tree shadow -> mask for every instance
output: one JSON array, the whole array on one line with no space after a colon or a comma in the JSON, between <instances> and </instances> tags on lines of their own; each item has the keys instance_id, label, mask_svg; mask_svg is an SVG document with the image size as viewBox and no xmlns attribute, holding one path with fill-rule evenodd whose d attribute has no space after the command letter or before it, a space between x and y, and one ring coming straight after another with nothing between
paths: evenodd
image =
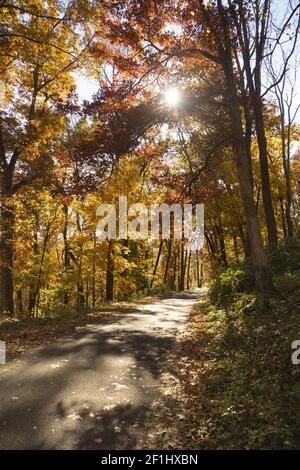
<instances>
[{"instance_id":1,"label":"tree shadow","mask_svg":"<svg viewBox=\"0 0 300 470\"><path fill-rule=\"evenodd\" d=\"M80 431L78 434L78 429L74 430L66 431L65 439L67 442L70 438L74 442L73 449L86 450L111 450L109 449L122 450L133 449L141 437L144 430L144 424L147 413L147 406L126 404L128 405L116 405L113 409L105 411L101 409L94 411L89 411L93 408L88 406L82 407L79 403L76 408L73 403L72 410L76 409L77 416L79 416L79 427Z\"/></svg>"},{"instance_id":2,"label":"tree shadow","mask_svg":"<svg viewBox=\"0 0 300 470\"><path fill-rule=\"evenodd\" d=\"M147 308L121 315L103 318L100 323L94 323L83 328L78 328L76 332L61 337L52 344L37 348L26 354L20 363L16 362L3 377L0 386L2 398L0 405L0 449L129 449L134 447L141 438L150 403L156 396L160 375L166 363L166 356L174 344L178 325L181 321L181 311L178 317L172 314L173 305L163 304L166 316Z\"/></svg>"}]
</instances>

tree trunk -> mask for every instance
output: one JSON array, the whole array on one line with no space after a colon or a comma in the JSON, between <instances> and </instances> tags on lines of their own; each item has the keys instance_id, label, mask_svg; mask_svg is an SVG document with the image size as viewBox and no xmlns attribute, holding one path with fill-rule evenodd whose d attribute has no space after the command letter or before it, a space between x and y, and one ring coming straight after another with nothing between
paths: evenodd
<instances>
[{"instance_id":1,"label":"tree trunk","mask_svg":"<svg viewBox=\"0 0 300 470\"><path fill-rule=\"evenodd\" d=\"M284 238L287 238L288 234L286 220L285 216L285 212L283 198L282 196L279 197L280 207L281 217L282 229Z\"/></svg>"},{"instance_id":2,"label":"tree trunk","mask_svg":"<svg viewBox=\"0 0 300 470\"><path fill-rule=\"evenodd\" d=\"M81 240L80 245L79 258L76 264L78 264L77 283L77 307L79 311L83 310L85 305L84 286L82 272L83 254L83 250L84 242L85 241ZM82 224L79 212L76 212L76 221L77 229L79 233L82 233L83 229L83 224Z\"/></svg>"},{"instance_id":3,"label":"tree trunk","mask_svg":"<svg viewBox=\"0 0 300 470\"><path fill-rule=\"evenodd\" d=\"M172 250L172 240L166 240L166 242L168 249L167 253L165 269L163 283L163 291L165 291L165 287L166 288L169 271L170 262Z\"/></svg>"},{"instance_id":4,"label":"tree trunk","mask_svg":"<svg viewBox=\"0 0 300 470\"><path fill-rule=\"evenodd\" d=\"M259 95L256 100L254 105L256 129L257 140L259 149L259 158L262 189L263 203L266 223L268 234L268 242L269 246L275 246L278 242L276 223L271 193L268 159L267 144L264 125L264 120L261 97L259 87Z\"/></svg>"},{"instance_id":5,"label":"tree trunk","mask_svg":"<svg viewBox=\"0 0 300 470\"><path fill-rule=\"evenodd\" d=\"M23 300L22 289L20 288L21 289L17 289L16 294L16 310L17 314L19 317L23 317L24 315Z\"/></svg>"},{"instance_id":6,"label":"tree trunk","mask_svg":"<svg viewBox=\"0 0 300 470\"><path fill-rule=\"evenodd\" d=\"M93 236L93 256L92 275L92 307L95 308L96 302L96 251L97 243L96 234L94 231Z\"/></svg>"},{"instance_id":7,"label":"tree trunk","mask_svg":"<svg viewBox=\"0 0 300 470\"><path fill-rule=\"evenodd\" d=\"M220 261L222 266L227 267L228 265L226 253L225 241L223 228L222 225L221 218L219 218L218 223L214 225L214 230L220 249L219 253Z\"/></svg>"},{"instance_id":8,"label":"tree trunk","mask_svg":"<svg viewBox=\"0 0 300 470\"><path fill-rule=\"evenodd\" d=\"M289 123L288 127L287 150L286 147L285 133L285 129L284 116L281 124L282 128L282 155L284 174L285 178L286 192L286 203L285 208L287 227L288 236L291 237L294 235L294 228L292 219L291 215L292 201L291 178L290 163L290 157L291 135L291 124Z\"/></svg>"},{"instance_id":9,"label":"tree trunk","mask_svg":"<svg viewBox=\"0 0 300 470\"><path fill-rule=\"evenodd\" d=\"M190 274L191 260L191 250L189 250L187 265L187 290L190 290L191 284Z\"/></svg>"},{"instance_id":10,"label":"tree trunk","mask_svg":"<svg viewBox=\"0 0 300 470\"><path fill-rule=\"evenodd\" d=\"M270 272L268 268L267 261L263 245L258 217L256 210L253 189L249 175L249 162L247 156L247 142L245 141L237 91L231 59L230 63L224 62L224 71L226 78L229 94L228 104L233 134L235 137L233 144L240 188L245 214L251 249L251 257L254 270L256 285L258 305L260 309L266 308L269 304L269 297L273 286Z\"/></svg>"},{"instance_id":11,"label":"tree trunk","mask_svg":"<svg viewBox=\"0 0 300 470\"><path fill-rule=\"evenodd\" d=\"M221 22L221 31L212 24L210 15L201 1L199 7L203 15L207 22L207 26L211 28L215 36L219 57L219 62L221 63L227 86L227 103L229 116L230 118L233 138L232 147L234 152L240 188L248 230L251 249L251 257L256 281L257 301L259 308L263 309L269 305L269 297L272 287L272 279L268 267L262 239L258 217L256 211L251 174L251 167L249 159L249 146L244 132L243 119L240 104L240 98L238 90L238 82L233 62L234 50L235 45L232 40L226 9L221 0L218 0L217 7Z\"/></svg>"},{"instance_id":12,"label":"tree trunk","mask_svg":"<svg viewBox=\"0 0 300 470\"><path fill-rule=\"evenodd\" d=\"M113 301L114 293L114 273L113 252L113 244L112 240L109 240L108 245L107 260L106 281L106 301Z\"/></svg>"},{"instance_id":13,"label":"tree trunk","mask_svg":"<svg viewBox=\"0 0 300 470\"><path fill-rule=\"evenodd\" d=\"M0 314L5 314L10 316L14 316L14 281L13 277L14 259L14 207L11 195L12 193L12 180L3 172L1 184L1 215L0 219L1 223L0 228L0 280L1 284L0 295Z\"/></svg>"},{"instance_id":14,"label":"tree trunk","mask_svg":"<svg viewBox=\"0 0 300 470\"><path fill-rule=\"evenodd\" d=\"M81 311L84 309L85 305L84 286L82 279L79 279L77 285L77 302L78 310Z\"/></svg>"},{"instance_id":15,"label":"tree trunk","mask_svg":"<svg viewBox=\"0 0 300 470\"><path fill-rule=\"evenodd\" d=\"M206 230L205 235L205 237L207 244L209 254L212 267L216 265L217 264L216 251L215 246L212 239L211 239Z\"/></svg>"},{"instance_id":16,"label":"tree trunk","mask_svg":"<svg viewBox=\"0 0 300 470\"><path fill-rule=\"evenodd\" d=\"M184 245L182 242L181 249L181 257L180 272L180 278L179 291L184 291L185 289L185 278L187 259L187 249L186 251Z\"/></svg>"},{"instance_id":17,"label":"tree trunk","mask_svg":"<svg viewBox=\"0 0 300 470\"><path fill-rule=\"evenodd\" d=\"M28 315L30 316L32 311L35 307L35 298L36 282L35 276L32 276L32 278L30 281L29 289L28 308ZM39 216L37 212L34 212L34 216L35 224L33 236L33 252L35 256L35 259L37 259L39 251L38 241L39 223Z\"/></svg>"},{"instance_id":18,"label":"tree trunk","mask_svg":"<svg viewBox=\"0 0 300 470\"><path fill-rule=\"evenodd\" d=\"M197 282L197 286L198 288L202 287L200 279L200 267L199 256L199 252L200 251L196 250L196 268Z\"/></svg>"},{"instance_id":19,"label":"tree trunk","mask_svg":"<svg viewBox=\"0 0 300 470\"><path fill-rule=\"evenodd\" d=\"M199 287L202 287L203 285L204 278L203 271L203 263L201 263L200 268L200 283Z\"/></svg>"},{"instance_id":20,"label":"tree trunk","mask_svg":"<svg viewBox=\"0 0 300 470\"><path fill-rule=\"evenodd\" d=\"M155 265L154 268L151 281L150 284L150 288L154 287L153 286L154 281L156 274L160 259L162 251L163 245L163 240L161 240L160 243L158 252Z\"/></svg>"},{"instance_id":21,"label":"tree trunk","mask_svg":"<svg viewBox=\"0 0 300 470\"><path fill-rule=\"evenodd\" d=\"M237 237L234 233L233 238L233 247L235 260L237 260L238 262L239 258L238 241Z\"/></svg>"},{"instance_id":22,"label":"tree trunk","mask_svg":"<svg viewBox=\"0 0 300 470\"><path fill-rule=\"evenodd\" d=\"M69 213L69 209L67 204L66 203L63 205L64 223L63 231L64 249L64 272L66 277L65 279L65 283L67 280L67 275L69 271L70 267L70 250L68 238L68 231ZM63 301L64 305L68 305L69 299L69 295L67 291L65 291Z\"/></svg>"},{"instance_id":23,"label":"tree trunk","mask_svg":"<svg viewBox=\"0 0 300 470\"><path fill-rule=\"evenodd\" d=\"M173 253L173 267L171 281L171 290L176 290L176 282L177 264L177 249L175 245Z\"/></svg>"},{"instance_id":24,"label":"tree trunk","mask_svg":"<svg viewBox=\"0 0 300 470\"><path fill-rule=\"evenodd\" d=\"M181 271L181 243L178 247L177 254L177 291L180 291L180 287Z\"/></svg>"},{"instance_id":25,"label":"tree trunk","mask_svg":"<svg viewBox=\"0 0 300 470\"><path fill-rule=\"evenodd\" d=\"M30 298L29 312L30 317L35 308L36 312L37 313L38 313L39 307L39 297L40 291L43 272L44 268L44 264L46 253L50 232L52 221L49 221L47 225L46 230L45 236L42 249L41 257L38 274L37 281L33 295L31 299Z\"/></svg>"},{"instance_id":26,"label":"tree trunk","mask_svg":"<svg viewBox=\"0 0 300 470\"><path fill-rule=\"evenodd\" d=\"M86 290L85 303L85 307L87 310L90 306L90 300L89 302L90 296L90 284L88 279L86 282Z\"/></svg>"},{"instance_id":27,"label":"tree trunk","mask_svg":"<svg viewBox=\"0 0 300 470\"><path fill-rule=\"evenodd\" d=\"M239 224L238 229L240 238L242 243L244 254L245 259L251 258L251 250L248 232L246 228L246 235L244 232L243 225L241 224Z\"/></svg>"}]
</instances>

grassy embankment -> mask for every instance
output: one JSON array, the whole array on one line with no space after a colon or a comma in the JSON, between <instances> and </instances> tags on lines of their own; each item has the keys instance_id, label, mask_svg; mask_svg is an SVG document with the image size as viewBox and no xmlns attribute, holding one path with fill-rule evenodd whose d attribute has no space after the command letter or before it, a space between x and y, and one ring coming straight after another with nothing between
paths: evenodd
<instances>
[{"instance_id":1,"label":"grassy embankment","mask_svg":"<svg viewBox=\"0 0 300 470\"><path fill-rule=\"evenodd\" d=\"M177 348L170 359L170 367L164 377L163 399L154 404L153 414L157 416L164 412L164 425L159 424L150 432L155 445L159 447L222 449L300 448L300 434L298 428L300 416L300 366L293 365L291 359L293 341L300 338L300 240L290 240L270 256L270 265L273 272L276 291L272 297L270 310L263 314L256 312L254 302L253 281L245 264L236 265L217 273L211 283L208 294L193 311L186 329L178 339Z\"/></svg>"}]
</instances>

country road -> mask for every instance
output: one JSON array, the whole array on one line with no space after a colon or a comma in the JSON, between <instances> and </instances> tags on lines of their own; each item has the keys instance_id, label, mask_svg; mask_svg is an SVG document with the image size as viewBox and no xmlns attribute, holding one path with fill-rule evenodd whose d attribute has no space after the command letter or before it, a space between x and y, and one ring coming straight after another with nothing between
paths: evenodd
<instances>
[{"instance_id":1,"label":"country road","mask_svg":"<svg viewBox=\"0 0 300 470\"><path fill-rule=\"evenodd\" d=\"M77 329L74 333L62 336L52 344L31 350L19 360L0 366L0 449L132 449L141 438L147 413L148 404L155 396L166 354L172 347L177 333L184 324L188 314L201 291L197 290L191 292L178 294L151 304L147 304L128 313L105 318L98 323Z\"/></svg>"}]
</instances>

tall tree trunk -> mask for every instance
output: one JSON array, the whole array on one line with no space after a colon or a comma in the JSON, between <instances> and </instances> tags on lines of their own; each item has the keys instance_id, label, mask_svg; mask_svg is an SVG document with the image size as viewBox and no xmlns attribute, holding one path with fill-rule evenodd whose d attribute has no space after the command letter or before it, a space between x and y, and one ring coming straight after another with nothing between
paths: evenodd
<instances>
[{"instance_id":1,"label":"tall tree trunk","mask_svg":"<svg viewBox=\"0 0 300 470\"><path fill-rule=\"evenodd\" d=\"M113 255L114 253L113 248L113 244L112 240L109 240L108 245L107 259L106 280L106 301L113 301L114 295L114 270Z\"/></svg>"},{"instance_id":2,"label":"tall tree trunk","mask_svg":"<svg viewBox=\"0 0 300 470\"><path fill-rule=\"evenodd\" d=\"M265 134L264 121L261 98L259 94L254 107L255 113L256 131L259 150L259 158L262 189L263 203L266 223L268 234L268 244L272 246L276 245L278 241L276 223L271 193L268 159L267 142Z\"/></svg>"},{"instance_id":3,"label":"tall tree trunk","mask_svg":"<svg viewBox=\"0 0 300 470\"><path fill-rule=\"evenodd\" d=\"M233 238L233 244L234 254L235 260L237 260L238 262L239 258L238 241L237 237L234 233Z\"/></svg>"},{"instance_id":4,"label":"tall tree trunk","mask_svg":"<svg viewBox=\"0 0 300 470\"><path fill-rule=\"evenodd\" d=\"M199 287L202 287L203 285L204 278L203 267L203 263L201 263L200 270L200 283Z\"/></svg>"},{"instance_id":5,"label":"tall tree trunk","mask_svg":"<svg viewBox=\"0 0 300 470\"><path fill-rule=\"evenodd\" d=\"M16 310L17 314L19 317L23 317L24 313L23 302L22 288L18 288L16 292Z\"/></svg>"},{"instance_id":6,"label":"tall tree trunk","mask_svg":"<svg viewBox=\"0 0 300 470\"><path fill-rule=\"evenodd\" d=\"M14 205L12 199L12 181L6 171L2 172L0 184L1 197L0 230L0 279L1 283L0 290L0 305L1 309L0 314L5 314L10 316L14 316L14 280L13 276L14 262Z\"/></svg>"},{"instance_id":7,"label":"tall tree trunk","mask_svg":"<svg viewBox=\"0 0 300 470\"><path fill-rule=\"evenodd\" d=\"M86 290L85 303L85 307L87 310L90 306L90 300L89 302L90 296L90 284L88 279L86 282Z\"/></svg>"},{"instance_id":8,"label":"tall tree trunk","mask_svg":"<svg viewBox=\"0 0 300 470\"><path fill-rule=\"evenodd\" d=\"M83 248L84 244L83 240L80 241L80 245L79 258L77 264L78 264L77 283L77 307L79 311L83 309L85 305L84 286L82 273L83 253ZM76 215L76 221L77 229L79 233L82 233L83 229L83 223L81 220L79 212L77 212Z\"/></svg>"},{"instance_id":9,"label":"tall tree trunk","mask_svg":"<svg viewBox=\"0 0 300 470\"><path fill-rule=\"evenodd\" d=\"M83 310L85 305L84 286L84 284L82 274L82 268L83 248L83 243L81 243L80 248L79 260L78 267L77 289L77 306L79 311Z\"/></svg>"},{"instance_id":10,"label":"tall tree trunk","mask_svg":"<svg viewBox=\"0 0 300 470\"><path fill-rule=\"evenodd\" d=\"M211 265L214 266L218 263L218 261L216 255L216 249L213 241L210 237L207 231L205 231L205 237L207 244L208 250L210 257Z\"/></svg>"},{"instance_id":11,"label":"tall tree trunk","mask_svg":"<svg viewBox=\"0 0 300 470\"><path fill-rule=\"evenodd\" d=\"M64 272L66 277L65 281L67 280L67 276L70 268L70 250L68 236L69 213L69 209L67 204L66 203L63 205L64 223L63 231L64 249ZM69 295L67 291L65 291L63 301L64 305L68 305L69 299Z\"/></svg>"},{"instance_id":12,"label":"tall tree trunk","mask_svg":"<svg viewBox=\"0 0 300 470\"><path fill-rule=\"evenodd\" d=\"M285 209L287 225L288 236L291 237L294 235L294 227L291 215L292 201L291 177L290 164L291 130L291 126L290 122L288 126L287 149L285 142L285 129L284 118L283 116L282 131L282 140L283 138L282 147L282 152L283 166L285 178L286 190L286 202Z\"/></svg>"},{"instance_id":13,"label":"tall tree trunk","mask_svg":"<svg viewBox=\"0 0 300 470\"><path fill-rule=\"evenodd\" d=\"M239 224L238 229L239 236L242 243L244 254L245 259L251 258L251 249L250 245L249 236L247 229L245 234L243 226L242 224Z\"/></svg>"},{"instance_id":14,"label":"tall tree trunk","mask_svg":"<svg viewBox=\"0 0 300 470\"><path fill-rule=\"evenodd\" d=\"M270 246L276 245L278 241L276 224L270 183L268 157L263 108L263 103L261 95L261 70L266 42L267 24L270 5L269 0L263 2L255 1L253 8L255 11L254 19L256 24L255 41L254 47L256 52L253 54L249 32L249 21L244 2L240 1L238 4L240 19L235 19L237 28L237 43L243 56L243 69L239 66L240 62L237 56L238 54L237 46L232 41L229 34L229 25L228 18L225 14L224 6L220 0L217 4L222 17L225 36L226 47L224 51L227 61L224 68L225 73L230 80L229 74L231 74L232 70L225 70L228 64L232 68L232 59L229 57L234 51L236 55L236 62L239 68L240 80L241 87L244 104L246 123L246 132L245 136L247 149L249 154L249 140L247 137L248 131L252 125L252 120L249 108L248 89L250 92L250 102L254 111L256 134L259 151L259 158L262 187L263 203L266 223L268 234L268 242ZM254 74L251 67L255 59L255 63ZM246 78L247 87L243 84Z\"/></svg>"},{"instance_id":15,"label":"tall tree trunk","mask_svg":"<svg viewBox=\"0 0 300 470\"><path fill-rule=\"evenodd\" d=\"M30 280L29 287L28 309L28 315L31 316L31 312L34 310L36 301L35 297L36 285L36 277L32 275L32 279ZM34 222L33 245L33 252L36 260L37 260L39 252L38 239L38 233L40 229L39 224L39 215L37 211L34 211Z\"/></svg>"},{"instance_id":16,"label":"tall tree trunk","mask_svg":"<svg viewBox=\"0 0 300 470\"><path fill-rule=\"evenodd\" d=\"M172 250L172 240L166 240L167 248L168 248L167 252L165 269L163 283L163 291L165 291L167 283L167 278L168 280L170 262Z\"/></svg>"},{"instance_id":17,"label":"tall tree trunk","mask_svg":"<svg viewBox=\"0 0 300 470\"><path fill-rule=\"evenodd\" d=\"M215 234L220 248L219 254L220 260L222 266L226 267L228 266L226 252L225 242L224 233L222 225L221 219L219 216L219 221L215 224L214 229Z\"/></svg>"},{"instance_id":18,"label":"tall tree trunk","mask_svg":"<svg viewBox=\"0 0 300 470\"><path fill-rule=\"evenodd\" d=\"M272 279L268 267L262 239L260 227L255 205L252 180L250 175L252 170L250 166L249 157L249 146L244 132L243 119L240 104L240 98L238 90L238 82L233 61L235 45L232 40L230 23L227 10L221 0L217 0L217 7L220 17L220 23L221 29L211 22L211 17L209 13L206 9L204 3L200 2L199 7L208 26L213 32L218 50L218 58L223 70L227 87L227 101L228 111L230 118L233 138L232 147L234 152L240 188L245 214L251 248L251 257L256 281L257 301L259 308L263 309L269 305L269 298L272 287ZM247 67L246 59L245 63Z\"/></svg>"},{"instance_id":19,"label":"tall tree trunk","mask_svg":"<svg viewBox=\"0 0 300 470\"><path fill-rule=\"evenodd\" d=\"M191 284L190 274L191 262L191 253L192 253L190 249L189 252L187 259L188 259L187 264L187 290L190 290Z\"/></svg>"},{"instance_id":20,"label":"tall tree trunk","mask_svg":"<svg viewBox=\"0 0 300 470\"><path fill-rule=\"evenodd\" d=\"M180 287L181 271L181 245L179 245L177 251L177 285L177 291L180 291Z\"/></svg>"},{"instance_id":21,"label":"tall tree trunk","mask_svg":"<svg viewBox=\"0 0 300 470\"><path fill-rule=\"evenodd\" d=\"M228 103L233 133L235 137L233 144L240 188L248 230L251 249L251 257L255 275L258 305L260 309L266 308L269 304L269 297L273 286L270 272L268 268L267 261L263 245L258 217L256 210L252 183L249 177L249 164L247 156L247 142L245 141L236 84L231 59L229 63L225 61L224 68L229 94L229 98Z\"/></svg>"},{"instance_id":22,"label":"tall tree trunk","mask_svg":"<svg viewBox=\"0 0 300 470\"><path fill-rule=\"evenodd\" d=\"M199 288L201 287L200 276L200 267L199 254L199 250L196 250L196 269L197 283L197 287Z\"/></svg>"},{"instance_id":23,"label":"tall tree trunk","mask_svg":"<svg viewBox=\"0 0 300 470\"><path fill-rule=\"evenodd\" d=\"M80 278L77 283L77 302L78 310L81 311L84 309L85 305L84 286L84 284L81 278Z\"/></svg>"},{"instance_id":24,"label":"tall tree trunk","mask_svg":"<svg viewBox=\"0 0 300 470\"><path fill-rule=\"evenodd\" d=\"M288 234L286 221L285 214L285 210L284 206L283 197L281 196L279 197L280 207L281 218L282 228L284 238L287 238Z\"/></svg>"},{"instance_id":25,"label":"tall tree trunk","mask_svg":"<svg viewBox=\"0 0 300 470\"><path fill-rule=\"evenodd\" d=\"M176 282L177 264L178 251L175 245L173 255L173 269L171 281L171 288L173 291L176 290Z\"/></svg>"},{"instance_id":26,"label":"tall tree trunk","mask_svg":"<svg viewBox=\"0 0 300 470\"><path fill-rule=\"evenodd\" d=\"M52 223L54 220L54 218L52 222L52 220L48 222L46 229L46 231L44 240L42 250L38 273L36 285L33 294L32 298L30 299L29 312L30 317L34 311L35 310L37 315L38 313L39 305L39 298L40 290L42 279L44 267L44 263L46 254L47 247L50 235L50 231Z\"/></svg>"},{"instance_id":27,"label":"tall tree trunk","mask_svg":"<svg viewBox=\"0 0 300 470\"><path fill-rule=\"evenodd\" d=\"M92 275L92 307L95 308L96 302L96 249L97 245L96 234L94 231L93 236L93 256Z\"/></svg>"},{"instance_id":28,"label":"tall tree trunk","mask_svg":"<svg viewBox=\"0 0 300 470\"><path fill-rule=\"evenodd\" d=\"M14 316L14 275L13 271L14 267L14 224L15 220L14 211L14 206L12 197L16 188L14 186L14 174L17 162L20 155L20 142L18 142L11 154L7 158L4 140L2 126L2 119L0 119L0 212L0 304L0 314L5 313L11 316ZM33 73L34 86L28 118L27 128L30 128L31 121L34 116L36 102L38 90L38 66L36 66Z\"/></svg>"},{"instance_id":29,"label":"tall tree trunk","mask_svg":"<svg viewBox=\"0 0 300 470\"><path fill-rule=\"evenodd\" d=\"M186 272L187 256L187 250L185 250L184 243L182 243L181 248L181 257L180 272L180 280L179 291L184 291L185 289L185 276Z\"/></svg>"},{"instance_id":30,"label":"tall tree trunk","mask_svg":"<svg viewBox=\"0 0 300 470\"><path fill-rule=\"evenodd\" d=\"M154 281L158 267L162 251L163 245L163 240L161 240L160 243L158 252L157 256L156 261L152 275L151 281L150 284L150 288L154 287L153 286Z\"/></svg>"}]
</instances>

